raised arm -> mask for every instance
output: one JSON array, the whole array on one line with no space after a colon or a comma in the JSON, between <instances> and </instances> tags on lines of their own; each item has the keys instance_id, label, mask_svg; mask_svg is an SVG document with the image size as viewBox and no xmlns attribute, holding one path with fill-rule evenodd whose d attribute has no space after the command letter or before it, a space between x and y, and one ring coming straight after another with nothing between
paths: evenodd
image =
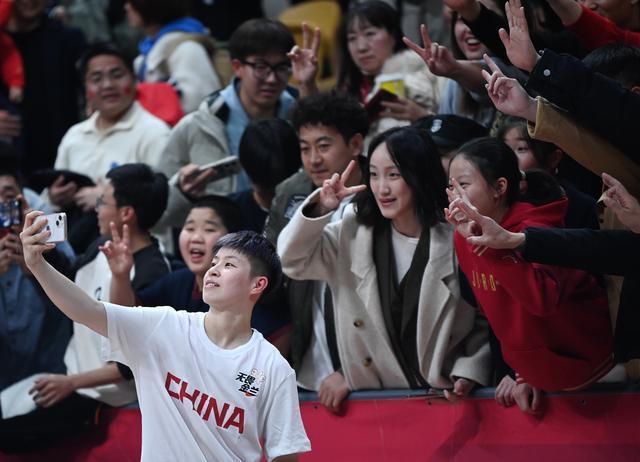
<instances>
[{"instance_id":1,"label":"raised arm","mask_svg":"<svg viewBox=\"0 0 640 462\"><path fill-rule=\"evenodd\" d=\"M435 75L447 77L456 81L462 86L470 91L477 91L481 90L484 83L481 72L481 66L473 62L465 60L458 60L454 58L449 49L430 40L426 26L423 24L420 29L423 43L423 48L413 42L407 37L403 38L404 43L424 60L431 72Z\"/></svg>"},{"instance_id":2,"label":"raised arm","mask_svg":"<svg viewBox=\"0 0 640 462\"><path fill-rule=\"evenodd\" d=\"M39 211L32 211L26 215L24 227L20 235L22 241L25 262L35 278L40 284L46 294L57 307L67 316L75 322L83 324L103 336L107 337L107 319L104 305L98 301L90 297L75 284L60 273L44 260L42 252L53 249L56 245L43 243L50 235L50 231L43 230L46 224L44 220L34 223L37 217L44 214Z\"/></svg>"}]
</instances>

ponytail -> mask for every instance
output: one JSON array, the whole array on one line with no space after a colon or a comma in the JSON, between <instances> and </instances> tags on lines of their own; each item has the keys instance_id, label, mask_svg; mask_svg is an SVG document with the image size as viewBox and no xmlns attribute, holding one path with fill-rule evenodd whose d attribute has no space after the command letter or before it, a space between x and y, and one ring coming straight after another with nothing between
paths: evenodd
<instances>
[{"instance_id":1,"label":"ponytail","mask_svg":"<svg viewBox=\"0 0 640 462\"><path fill-rule=\"evenodd\" d=\"M530 203L536 206L542 205L559 200L565 196L565 192L556 179L551 174L544 170L540 169L533 169L525 171L522 179L525 183L525 187L521 189L517 200Z\"/></svg>"}]
</instances>

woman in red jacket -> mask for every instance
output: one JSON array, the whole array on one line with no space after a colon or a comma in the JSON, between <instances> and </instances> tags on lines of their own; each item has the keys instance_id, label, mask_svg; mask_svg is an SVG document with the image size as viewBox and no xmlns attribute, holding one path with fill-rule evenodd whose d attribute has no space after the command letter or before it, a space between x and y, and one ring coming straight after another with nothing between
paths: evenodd
<instances>
[{"instance_id":1,"label":"woman in red jacket","mask_svg":"<svg viewBox=\"0 0 640 462\"><path fill-rule=\"evenodd\" d=\"M465 239L473 232L473 222L466 221L453 207L447 217L456 225L455 246L460 266L470 283L475 296L499 341L505 361L516 373L516 384L512 396L524 411L535 411L539 401L539 391L535 391L530 403L531 388L552 391L584 388L606 374L612 367L612 331L605 291L591 274L584 271L526 262L517 251L473 248ZM518 232L528 227L562 227L567 204L563 191L550 175L542 171L519 172L517 157L506 144L494 138L481 138L463 145L451 162L449 174L458 192L450 192L450 199L461 195L482 214L490 217L510 231Z\"/></svg>"}]
</instances>

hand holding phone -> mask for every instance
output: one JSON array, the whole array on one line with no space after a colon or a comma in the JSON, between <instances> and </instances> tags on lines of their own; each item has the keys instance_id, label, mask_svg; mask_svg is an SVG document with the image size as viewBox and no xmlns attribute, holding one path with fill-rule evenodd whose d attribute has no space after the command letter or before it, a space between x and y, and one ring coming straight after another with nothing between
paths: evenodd
<instances>
[{"instance_id":1,"label":"hand holding phone","mask_svg":"<svg viewBox=\"0 0 640 462\"><path fill-rule=\"evenodd\" d=\"M48 224L44 227L44 231L51 231L50 236L42 243L59 243L67 240L67 218L66 213L61 212L52 214L39 216L35 219L35 223L46 220Z\"/></svg>"}]
</instances>

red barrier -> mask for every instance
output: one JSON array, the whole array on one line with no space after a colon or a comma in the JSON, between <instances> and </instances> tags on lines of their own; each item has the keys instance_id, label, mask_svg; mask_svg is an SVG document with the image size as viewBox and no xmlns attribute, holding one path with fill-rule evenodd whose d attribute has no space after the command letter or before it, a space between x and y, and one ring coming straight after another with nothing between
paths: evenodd
<instances>
[{"instance_id":1,"label":"red barrier","mask_svg":"<svg viewBox=\"0 0 640 462\"><path fill-rule=\"evenodd\" d=\"M471 461L475 462L513 460L518 462L541 461L615 462L640 460L640 393L619 394L567 395L547 397L544 418L523 415L517 408L502 409L491 399L471 399L453 406L441 400L428 400L424 398L349 400L346 415L340 417L332 415L315 402L301 402L304 423L314 450L301 458L301 462L329 461L334 462L349 461L394 462L413 461ZM121 409L105 412L101 425L107 436L104 442L94 435L70 438L46 453L22 456L0 457L1 462L70 461L105 462L138 461L140 448L140 413L136 410Z\"/></svg>"}]
</instances>

